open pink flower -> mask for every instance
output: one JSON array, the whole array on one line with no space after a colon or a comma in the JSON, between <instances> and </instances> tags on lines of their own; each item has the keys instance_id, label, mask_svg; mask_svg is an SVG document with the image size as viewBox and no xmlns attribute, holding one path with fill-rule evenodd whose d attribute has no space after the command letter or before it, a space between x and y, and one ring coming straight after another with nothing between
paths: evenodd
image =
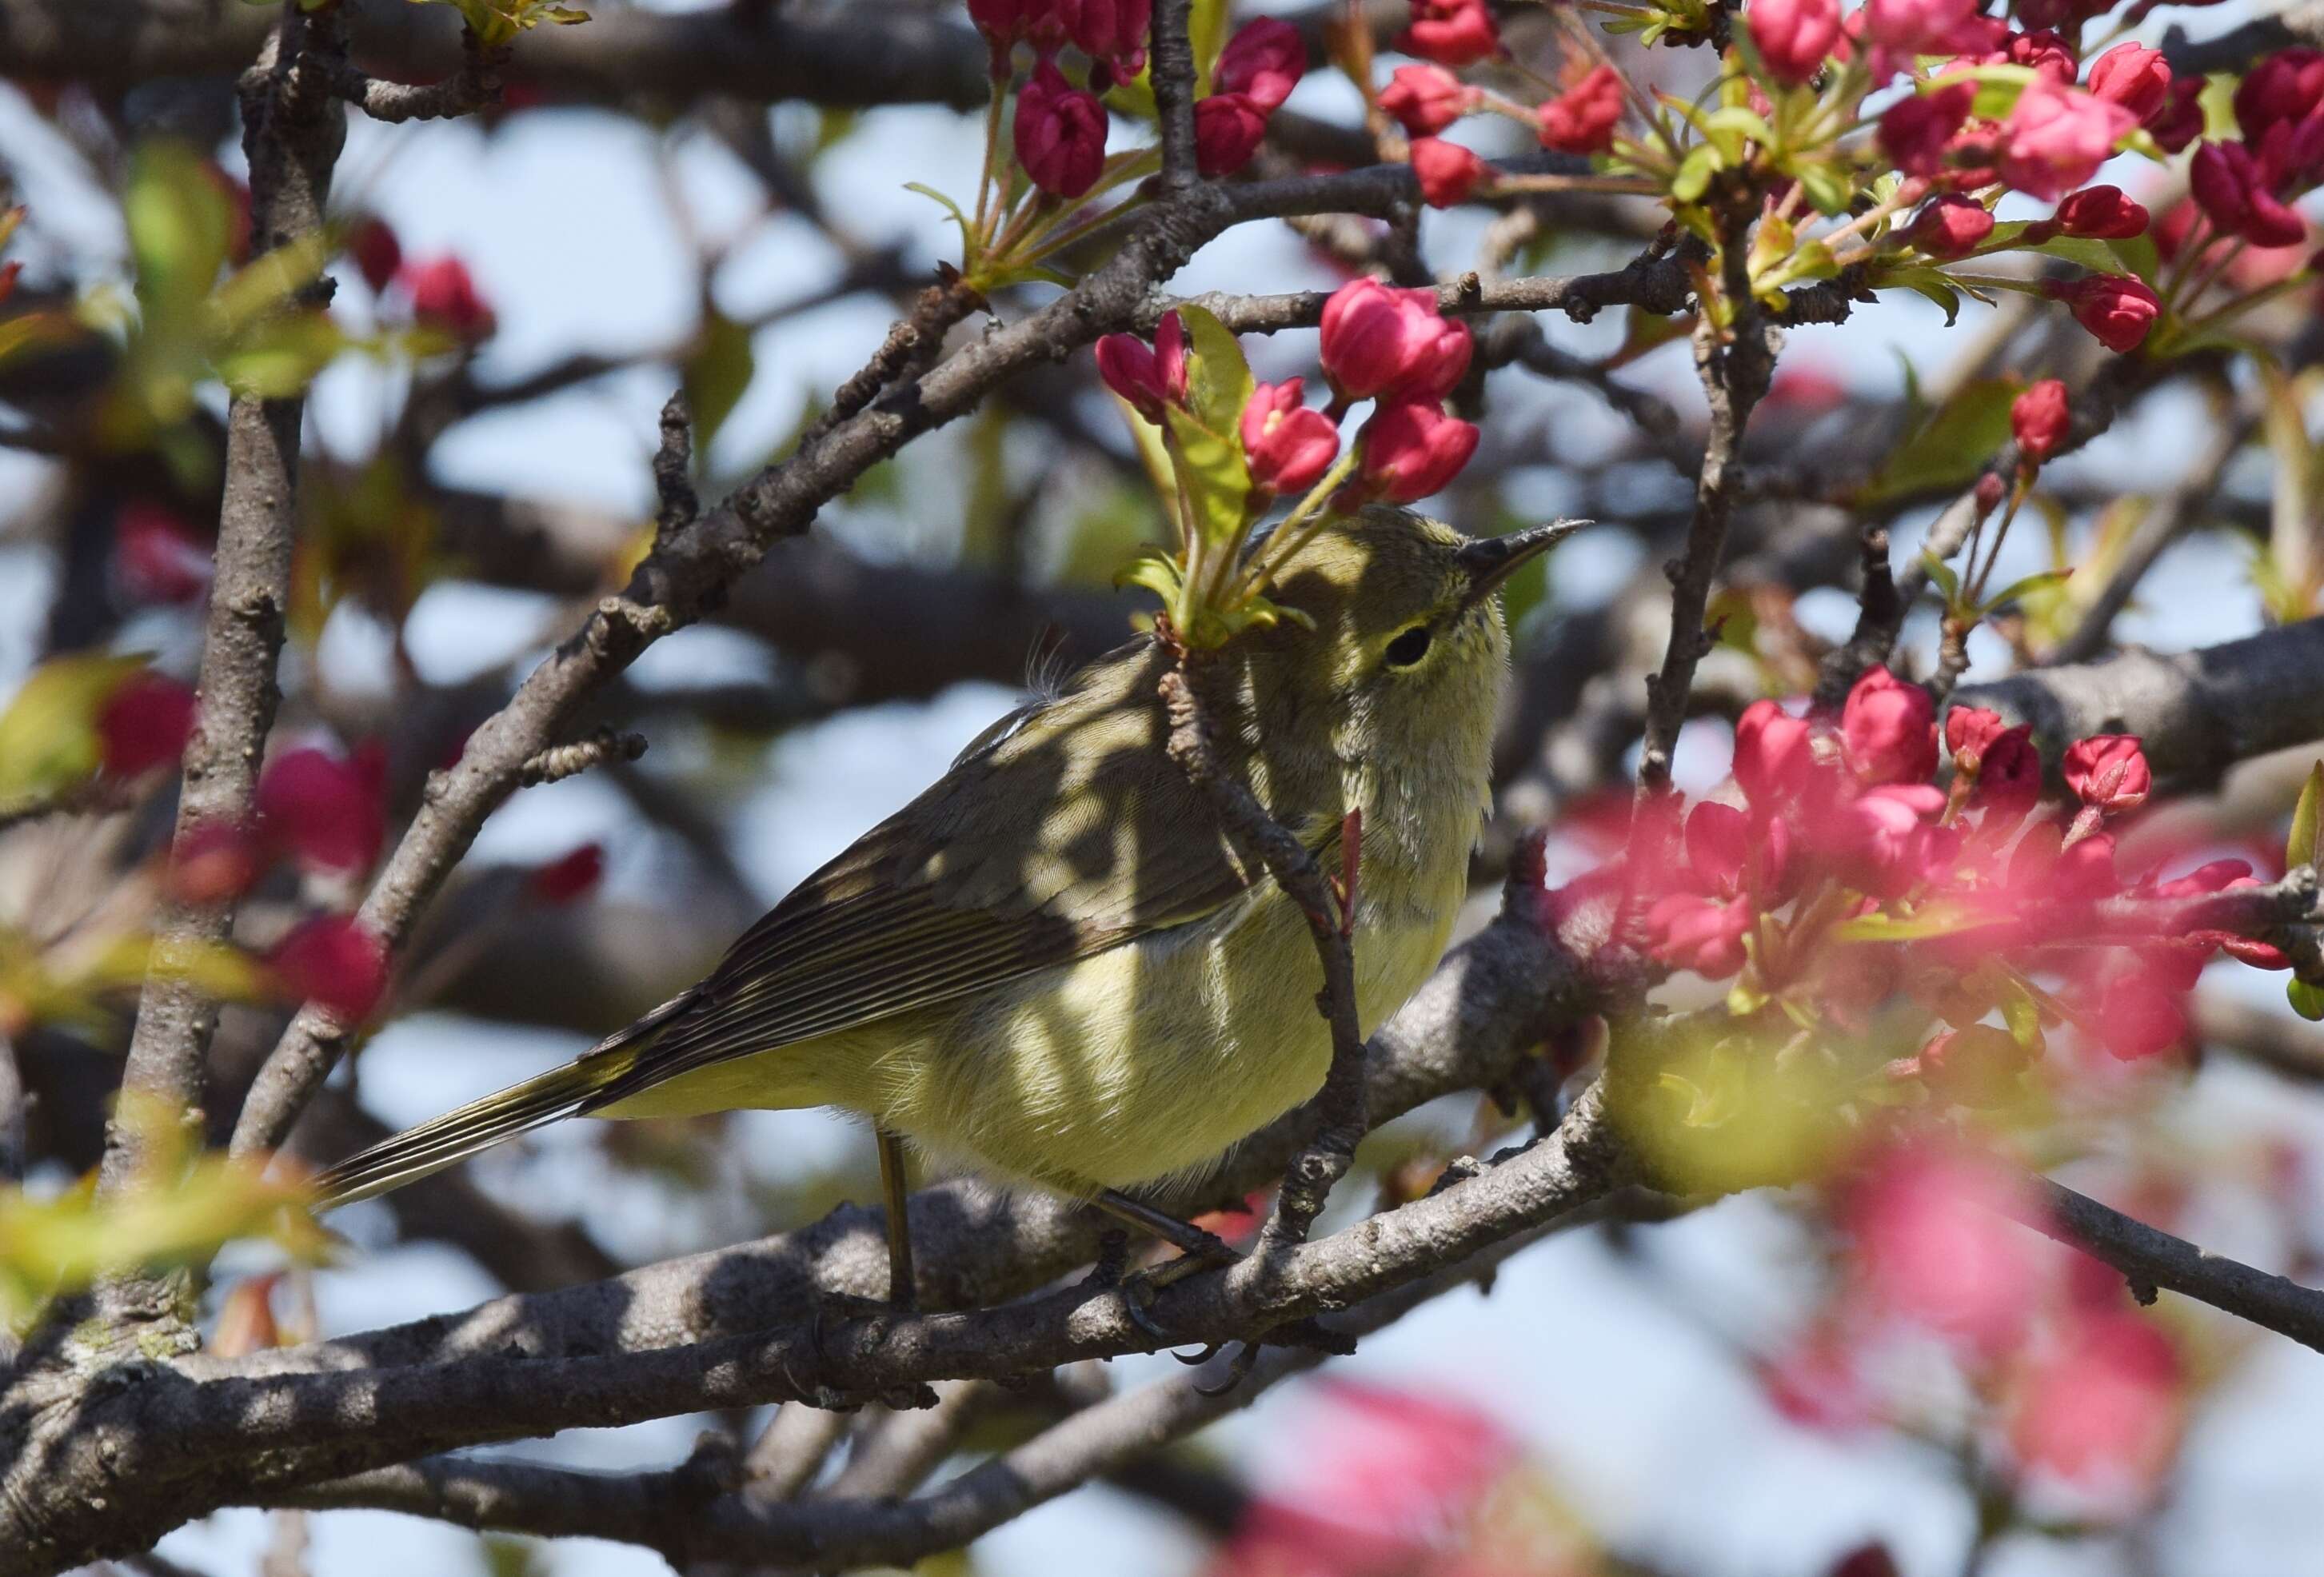
<instances>
[{"instance_id":1,"label":"open pink flower","mask_svg":"<svg viewBox=\"0 0 2324 1577\"><path fill-rule=\"evenodd\" d=\"M1746 959L1743 939L1753 921L1750 908L1740 900L1718 900L1690 893L1672 893L1654 902L1646 915L1648 949L1657 957L1674 967L1692 970L1708 979L1721 979L1738 972Z\"/></svg>"},{"instance_id":2,"label":"open pink flower","mask_svg":"<svg viewBox=\"0 0 2324 1577\"><path fill-rule=\"evenodd\" d=\"M2005 138L1999 169L2001 179L2011 187L2050 201L2087 182L2113 152L2116 142L2136 125L2136 118L2120 106L2077 88L2061 86L2045 76L2038 76L2022 90L2004 125Z\"/></svg>"},{"instance_id":3,"label":"open pink flower","mask_svg":"<svg viewBox=\"0 0 2324 1577\"><path fill-rule=\"evenodd\" d=\"M1898 896L1932 878L1951 849L1954 835L1933 824L1946 804L1943 792L1925 783L1893 783L1869 788L1837 808L1827 825L1811 830L1824 842L1824 851L1849 885L1881 899Z\"/></svg>"},{"instance_id":4,"label":"open pink flower","mask_svg":"<svg viewBox=\"0 0 2324 1577\"><path fill-rule=\"evenodd\" d=\"M1947 150L1969 116L1975 99L1975 85L1963 82L1903 97L1882 114L1877 137L1881 148L1904 174L1932 180L1945 170Z\"/></svg>"},{"instance_id":5,"label":"open pink flower","mask_svg":"<svg viewBox=\"0 0 2324 1577\"><path fill-rule=\"evenodd\" d=\"M1338 428L1323 412L1304 407L1304 381L1296 376L1278 384L1259 383L1240 417L1240 431L1253 486L1270 493L1302 493L1322 478L1339 454Z\"/></svg>"}]
</instances>

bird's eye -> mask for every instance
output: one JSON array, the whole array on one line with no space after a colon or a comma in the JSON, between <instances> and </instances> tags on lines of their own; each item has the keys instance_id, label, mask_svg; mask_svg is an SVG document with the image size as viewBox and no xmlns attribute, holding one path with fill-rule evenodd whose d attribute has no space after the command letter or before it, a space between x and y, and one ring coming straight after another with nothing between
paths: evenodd
<instances>
[{"instance_id":1,"label":"bird's eye","mask_svg":"<svg viewBox=\"0 0 2324 1577\"><path fill-rule=\"evenodd\" d=\"M1387 666L1393 668L1407 668L1420 661L1429 650L1432 640L1431 631L1425 625L1418 625L1401 632L1387 646L1384 656Z\"/></svg>"}]
</instances>

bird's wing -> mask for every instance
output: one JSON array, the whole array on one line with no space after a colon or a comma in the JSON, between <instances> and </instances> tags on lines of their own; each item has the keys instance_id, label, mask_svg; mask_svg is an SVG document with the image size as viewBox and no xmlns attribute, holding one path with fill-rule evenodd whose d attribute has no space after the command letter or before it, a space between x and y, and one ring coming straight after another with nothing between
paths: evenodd
<instances>
[{"instance_id":1,"label":"bird's wing","mask_svg":"<svg viewBox=\"0 0 2324 1577\"><path fill-rule=\"evenodd\" d=\"M1243 891L1253 877L1227 844L1212 808L1164 754L1167 721L1156 693L1164 659L1143 640L1093 664L1072 690L962 759L942 780L811 876L737 941L686 1008L638 1052L632 1066L587 1102L599 1111L679 1075L721 1062L954 999L1205 916ZM1336 832L1336 819L1318 818L1318 828L1298 828L1313 847Z\"/></svg>"}]
</instances>

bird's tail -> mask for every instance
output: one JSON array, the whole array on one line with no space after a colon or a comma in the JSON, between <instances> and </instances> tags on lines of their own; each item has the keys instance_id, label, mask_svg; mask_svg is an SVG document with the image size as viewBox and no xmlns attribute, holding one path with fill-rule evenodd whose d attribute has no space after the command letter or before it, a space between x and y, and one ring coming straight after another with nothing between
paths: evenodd
<instances>
[{"instance_id":1,"label":"bird's tail","mask_svg":"<svg viewBox=\"0 0 2324 1577\"><path fill-rule=\"evenodd\" d=\"M318 1209L328 1209L379 1195L449 1167L507 1139L590 1109L593 1098L632 1072L671 1019L695 1001L691 991L659 1008L566 1065L531 1078L387 1138L320 1174L313 1182Z\"/></svg>"}]
</instances>

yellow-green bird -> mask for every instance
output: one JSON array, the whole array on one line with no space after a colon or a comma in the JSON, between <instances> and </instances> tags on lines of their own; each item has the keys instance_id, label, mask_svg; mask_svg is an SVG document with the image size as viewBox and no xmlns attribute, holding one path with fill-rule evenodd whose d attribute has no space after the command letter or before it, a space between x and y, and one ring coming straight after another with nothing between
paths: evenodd
<instances>
[{"instance_id":1,"label":"yellow-green bird","mask_svg":"<svg viewBox=\"0 0 2324 1577\"><path fill-rule=\"evenodd\" d=\"M942 779L802 883L737 940L709 977L570 1063L388 1139L324 1174L318 1185L327 1204L364 1199L447 1167L507 1138L564 1117L662 1118L752 1108L838 1107L867 1116L881 1134L896 1303L912 1297L902 1199L905 1141L930 1160L1091 1201L1171 1237L1168 1222L1119 1192L1202 1172L1236 1141L1314 1093L1329 1066L1332 1041L1314 1002L1320 971L1305 916L1270 876L1237 858L1210 804L1165 752L1168 724L1157 686L1174 659L1150 635L1114 650L972 744ZM1326 525L1279 568L1270 595L1304 615L1240 634L1217 654L1212 702L1222 761L1332 869L1345 816L1360 810L1360 871L1353 932L1359 1021L1367 1035L1420 985L1445 948L1486 808L1492 727L1509 665L1498 589L1514 569L1564 535L1572 521L1476 540L1414 513L1381 507Z\"/></svg>"}]
</instances>

